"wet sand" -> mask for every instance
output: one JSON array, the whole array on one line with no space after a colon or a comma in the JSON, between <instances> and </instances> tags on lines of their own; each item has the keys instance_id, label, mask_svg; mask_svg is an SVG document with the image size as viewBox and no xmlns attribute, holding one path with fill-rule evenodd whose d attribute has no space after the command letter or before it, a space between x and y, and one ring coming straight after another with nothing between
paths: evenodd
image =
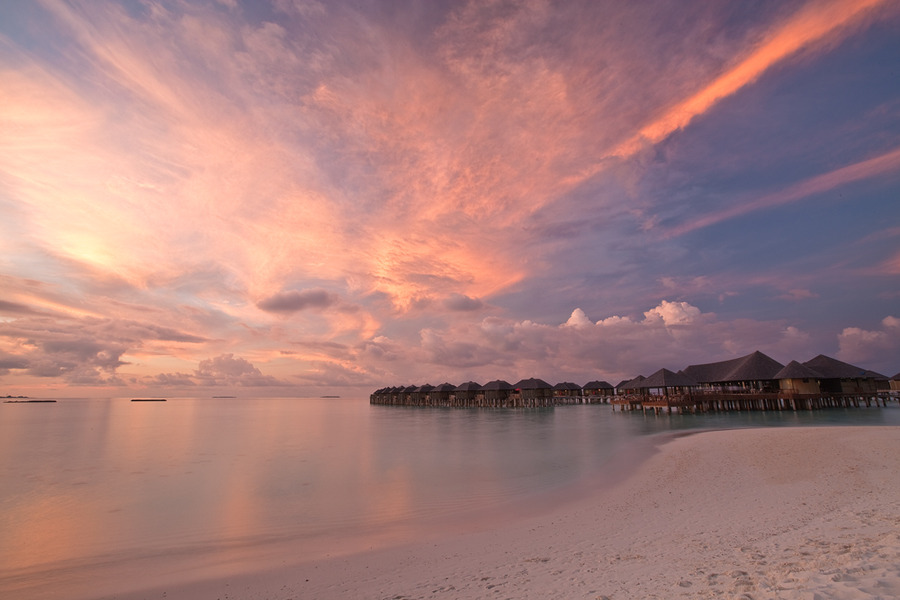
<instances>
[{"instance_id":1,"label":"wet sand","mask_svg":"<svg viewBox=\"0 0 900 600\"><path fill-rule=\"evenodd\" d=\"M829 428L786 428L718 431L673 438L631 474L611 488L599 488L534 515L499 523L485 530L448 535L410 545L297 564L285 555L278 569L179 585L161 585L143 592L100 596L130 599L226 599L371 598L376 599L621 598L900 598L900 427L833 427Z\"/></svg>"}]
</instances>

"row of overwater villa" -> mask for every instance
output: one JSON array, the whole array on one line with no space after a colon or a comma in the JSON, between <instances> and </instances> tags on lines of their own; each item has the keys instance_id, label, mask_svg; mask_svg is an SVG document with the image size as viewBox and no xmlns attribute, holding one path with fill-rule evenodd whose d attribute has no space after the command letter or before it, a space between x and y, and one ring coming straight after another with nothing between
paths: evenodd
<instances>
[{"instance_id":1,"label":"row of overwater villa","mask_svg":"<svg viewBox=\"0 0 900 600\"><path fill-rule=\"evenodd\" d=\"M541 379L524 379L514 384L497 379L483 385L470 381L457 386L452 384L385 387L370 394L370 404L387 405L480 408L548 407L563 404L592 404L607 403L624 410L684 411L695 412L737 410L799 410L839 407L879 406L900 397L900 374L890 377L822 355L803 363L791 361L786 366L758 351L742 357L713 363L692 365L676 372L663 368L646 377L640 375L614 386L605 381L592 381L581 386L567 381L552 385Z\"/></svg>"}]
</instances>

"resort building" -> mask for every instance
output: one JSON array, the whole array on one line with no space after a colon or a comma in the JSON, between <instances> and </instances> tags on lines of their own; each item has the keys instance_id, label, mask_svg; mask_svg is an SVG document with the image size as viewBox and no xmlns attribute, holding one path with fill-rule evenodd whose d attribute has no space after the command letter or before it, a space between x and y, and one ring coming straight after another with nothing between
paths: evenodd
<instances>
[{"instance_id":1,"label":"resort building","mask_svg":"<svg viewBox=\"0 0 900 600\"><path fill-rule=\"evenodd\" d=\"M553 386L541 379L536 378L522 379L514 385L515 394L518 398L517 405L522 406L540 406L549 404L547 401L553 397Z\"/></svg>"},{"instance_id":2,"label":"resort building","mask_svg":"<svg viewBox=\"0 0 900 600\"><path fill-rule=\"evenodd\" d=\"M467 407L473 407L478 405L479 399L483 399L484 395L484 387L473 381L468 381L456 387L454 394L458 406Z\"/></svg>"},{"instance_id":3,"label":"resort building","mask_svg":"<svg viewBox=\"0 0 900 600\"><path fill-rule=\"evenodd\" d=\"M789 394L819 394L821 390L819 383L820 374L808 367L794 360L789 363L775 375L779 383L779 389L783 392Z\"/></svg>"},{"instance_id":4,"label":"resort building","mask_svg":"<svg viewBox=\"0 0 900 600\"><path fill-rule=\"evenodd\" d=\"M500 407L509 405L509 399L514 389L511 384L504 380L494 380L487 383L483 386L483 394L485 405L489 407Z\"/></svg>"},{"instance_id":5,"label":"resort building","mask_svg":"<svg viewBox=\"0 0 900 600\"><path fill-rule=\"evenodd\" d=\"M858 393L863 394L876 392L880 389L889 389L888 380L886 376L820 354L803 364L819 374L820 393L847 393L851 394ZM880 382L885 382L881 386Z\"/></svg>"},{"instance_id":6,"label":"resort building","mask_svg":"<svg viewBox=\"0 0 900 600\"><path fill-rule=\"evenodd\" d=\"M742 357L711 363L691 365L678 372L663 368L646 377L641 375L621 382L615 387L604 381L593 381L581 386L571 382L562 382L552 386L544 380L535 378L523 379L513 385L503 380L494 380L482 386L472 380L457 386L450 384L379 388L369 396L371 404L455 407L519 408L542 408L565 404L609 402L622 409L699 411L756 410L790 410L886 404L888 400L900 396L900 373L891 378L821 354L804 363L792 361L785 365L757 351Z\"/></svg>"},{"instance_id":7,"label":"resort building","mask_svg":"<svg viewBox=\"0 0 900 600\"><path fill-rule=\"evenodd\" d=\"M712 363L687 366L683 371L687 377L697 382L701 390L720 392L773 392L778 390L779 386L776 375L785 366L761 352L757 351L748 355L734 359Z\"/></svg>"},{"instance_id":8,"label":"resort building","mask_svg":"<svg viewBox=\"0 0 900 600\"><path fill-rule=\"evenodd\" d=\"M582 387L572 382L562 382L552 386L552 393L554 397L561 398L579 398L583 396Z\"/></svg>"},{"instance_id":9,"label":"resort building","mask_svg":"<svg viewBox=\"0 0 900 600\"><path fill-rule=\"evenodd\" d=\"M624 380L616 386L616 393L620 395L638 393L640 390L640 383L646 378L642 375L641 375L629 380Z\"/></svg>"},{"instance_id":10,"label":"resort building","mask_svg":"<svg viewBox=\"0 0 900 600\"><path fill-rule=\"evenodd\" d=\"M615 394L615 388L609 383L605 381L594 380L583 385L583 392L586 403L595 403L608 402L610 397Z\"/></svg>"}]
</instances>

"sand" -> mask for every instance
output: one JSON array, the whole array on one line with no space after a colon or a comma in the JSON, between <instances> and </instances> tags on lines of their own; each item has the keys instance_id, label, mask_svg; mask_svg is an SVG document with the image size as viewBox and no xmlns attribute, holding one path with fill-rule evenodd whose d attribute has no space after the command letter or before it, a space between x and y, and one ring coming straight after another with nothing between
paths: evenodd
<instances>
[{"instance_id":1,"label":"sand","mask_svg":"<svg viewBox=\"0 0 900 600\"><path fill-rule=\"evenodd\" d=\"M398 599L603 598L765 598L840 599L900 597L900 427L830 427L714 431L671 439L628 477L611 488L601 487L530 517L499 523L486 530L456 534L417 544L284 567L277 570L110 597L160 599Z\"/></svg>"}]
</instances>

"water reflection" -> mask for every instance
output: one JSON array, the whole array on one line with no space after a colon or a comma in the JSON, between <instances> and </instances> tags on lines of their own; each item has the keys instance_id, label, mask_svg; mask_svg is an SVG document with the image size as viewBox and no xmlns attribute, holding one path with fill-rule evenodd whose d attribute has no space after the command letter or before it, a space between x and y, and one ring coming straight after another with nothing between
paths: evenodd
<instances>
[{"instance_id":1,"label":"water reflection","mask_svg":"<svg viewBox=\"0 0 900 600\"><path fill-rule=\"evenodd\" d=\"M0 591L16 590L19 598L36 578L72 583L67 578L117 562L152 560L164 570L166 557L181 566L202 564L209 574L270 556L275 543L289 543L295 559L389 543L464 521L468 523L541 494L578 484L595 476L614 453L636 437L676 430L844 424L900 424L898 407L797 412L689 415L615 412L603 405L508 411L370 406L362 399L178 399L162 403L133 403L121 400L65 400L49 405L3 405L0 423Z\"/></svg>"}]
</instances>

